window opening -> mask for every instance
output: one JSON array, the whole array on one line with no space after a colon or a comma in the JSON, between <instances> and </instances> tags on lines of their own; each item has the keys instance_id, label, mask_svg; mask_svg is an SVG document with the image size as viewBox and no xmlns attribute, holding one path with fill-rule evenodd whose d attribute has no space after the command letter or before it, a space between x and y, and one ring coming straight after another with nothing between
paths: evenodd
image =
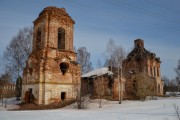
<instances>
[{"instance_id":1,"label":"window opening","mask_svg":"<svg viewBox=\"0 0 180 120\"><path fill-rule=\"evenodd\" d=\"M150 69L151 76L153 76L153 71L151 66Z\"/></svg>"},{"instance_id":2,"label":"window opening","mask_svg":"<svg viewBox=\"0 0 180 120\"><path fill-rule=\"evenodd\" d=\"M159 78L159 69L157 67L157 75Z\"/></svg>"},{"instance_id":3,"label":"window opening","mask_svg":"<svg viewBox=\"0 0 180 120\"><path fill-rule=\"evenodd\" d=\"M158 83L158 93L160 93L160 85Z\"/></svg>"},{"instance_id":4,"label":"window opening","mask_svg":"<svg viewBox=\"0 0 180 120\"><path fill-rule=\"evenodd\" d=\"M40 28L37 32L36 45L37 49L40 49L41 47L41 33Z\"/></svg>"},{"instance_id":5,"label":"window opening","mask_svg":"<svg viewBox=\"0 0 180 120\"><path fill-rule=\"evenodd\" d=\"M154 75L156 78L156 67L154 67Z\"/></svg>"},{"instance_id":6,"label":"window opening","mask_svg":"<svg viewBox=\"0 0 180 120\"><path fill-rule=\"evenodd\" d=\"M60 69L63 74L64 75L67 71L69 67L70 66L66 63L64 62L60 64Z\"/></svg>"},{"instance_id":7,"label":"window opening","mask_svg":"<svg viewBox=\"0 0 180 120\"><path fill-rule=\"evenodd\" d=\"M65 48L65 29L63 28L59 28L58 31L58 49L60 50L64 50Z\"/></svg>"},{"instance_id":8,"label":"window opening","mask_svg":"<svg viewBox=\"0 0 180 120\"><path fill-rule=\"evenodd\" d=\"M63 102L66 98L66 92L61 92L61 99Z\"/></svg>"}]
</instances>

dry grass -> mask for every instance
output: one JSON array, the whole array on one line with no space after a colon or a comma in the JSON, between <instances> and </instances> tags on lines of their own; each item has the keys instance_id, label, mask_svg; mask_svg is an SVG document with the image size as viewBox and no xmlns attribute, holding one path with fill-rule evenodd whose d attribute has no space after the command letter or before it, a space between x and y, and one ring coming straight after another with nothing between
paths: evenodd
<instances>
[{"instance_id":1,"label":"dry grass","mask_svg":"<svg viewBox=\"0 0 180 120\"><path fill-rule=\"evenodd\" d=\"M23 103L19 104L20 108L16 109L13 110L43 110L52 109L56 109L64 107L71 104L75 102L75 100L70 100L68 101L62 101L59 103L54 103L47 105L39 105L32 103Z\"/></svg>"}]
</instances>

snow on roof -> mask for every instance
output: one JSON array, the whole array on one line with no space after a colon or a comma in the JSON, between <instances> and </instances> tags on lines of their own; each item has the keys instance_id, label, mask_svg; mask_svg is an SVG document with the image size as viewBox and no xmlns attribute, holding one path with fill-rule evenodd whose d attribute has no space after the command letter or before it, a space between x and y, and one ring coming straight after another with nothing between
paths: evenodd
<instances>
[{"instance_id":1,"label":"snow on roof","mask_svg":"<svg viewBox=\"0 0 180 120\"><path fill-rule=\"evenodd\" d=\"M86 77L99 76L106 74L110 75L113 74L110 70L109 72L109 69L106 67L102 68L96 69L92 71L81 76L82 78Z\"/></svg>"}]
</instances>

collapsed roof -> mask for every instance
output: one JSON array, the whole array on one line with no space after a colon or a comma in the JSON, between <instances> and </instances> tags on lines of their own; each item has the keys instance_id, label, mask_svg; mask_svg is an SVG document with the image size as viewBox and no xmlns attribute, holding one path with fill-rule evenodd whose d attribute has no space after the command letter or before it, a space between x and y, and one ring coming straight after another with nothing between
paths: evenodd
<instances>
[{"instance_id":1,"label":"collapsed roof","mask_svg":"<svg viewBox=\"0 0 180 120\"><path fill-rule=\"evenodd\" d=\"M101 76L106 74L110 75L114 74L110 71L109 71L108 67L106 67L102 68L96 69L81 76L82 78L95 77Z\"/></svg>"}]
</instances>

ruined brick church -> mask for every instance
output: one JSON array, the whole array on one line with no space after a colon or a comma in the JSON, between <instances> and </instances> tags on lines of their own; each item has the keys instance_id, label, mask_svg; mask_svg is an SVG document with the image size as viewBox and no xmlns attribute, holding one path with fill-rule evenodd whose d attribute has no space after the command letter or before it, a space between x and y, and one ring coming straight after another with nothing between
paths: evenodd
<instances>
[{"instance_id":1,"label":"ruined brick church","mask_svg":"<svg viewBox=\"0 0 180 120\"><path fill-rule=\"evenodd\" d=\"M69 15L64 8L47 7L39 14L38 18L34 21L33 40L33 49L27 61L23 72L22 91L22 101L27 102L33 102L40 105L40 104L44 105L67 100L74 100L78 98L80 94L81 87L81 72L80 65L76 61L76 54L73 48L73 38L74 26L75 22ZM108 97L111 96L112 99L117 100L120 95L128 98L133 97L128 94L128 88L133 89L132 85L134 81L128 76L130 76L130 72L134 74L141 73L141 72L146 73L153 83L154 87L153 89L154 95L163 95L163 81L161 80L160 67L160 58L156 57L155 53L152 53L144 48L144 41L140 39L134 40L134 48L127 56L123 63L122 71L124 76L120 82L114 74L113 82L108 75L104 74L103 75L106 81L105 83L107 90L104 90ZM99 86L97 85L91 93L95 93ZM90 78L85 75L83 79L87 82L86 78ZM122 85L117 85L120 83ZM86 85L88 86L89 82Z\"/></svg>"},{"instance_id":2,"label":"ruined brick church","mask_svg":"<svg viewBox=\"0 0 180 120\"><path fill-rule=\"evenodd\" d=\"M118 78L117 68L115 67L110 71L111 70L107 68L105 68L97 69L83 75L82 76L82 89L85 85L85 89L86 89L90 90L86 94L90 94L92 98L97 98L95 99L102 97L102 93L103 94L103 98L108 99L114 100L125 99L142 99L139 97L145 97L143 98L144 100L146 96L158 96L163 95L163 82L161 79L160 66L161 62L159 57L156 57L156 54L149 51L145 49L144 44L144 40L140 39L136 39L135 41L134 39L134 49L125 57L127 58L122 61L122 74L121 78ZM105 73L104 69L107 69ZM100 95L99 91L101 91ZM111 73L110 75L109 72Z\"/></svg>"},{"instance_id":3,"label":"ruined brick church","mask_svg":"<svg viewBox=\"0 0 180 120\"><path fill-rule=\"evenodd\" d=\"M148 76L142 80L145 81L150 81L150 85L148 89L153 86L153 88L149 91L151 91L151 95L155 95L160 96L158 95L163 95L163 84L164 84L161 78L160 67L161 62L159 57L156 57L156 54L149 51L145 49L144 45L144 41L141 39L138 39L134 40L134 49L128 54L126 58L123 62L123 74L126 78L126 80L125 84L126 88L125 95L126 99L130 99L133 97L130 92L127 92L131 89L135 89L134 86L136 81L133 80L132 77L133 76L138 74L142 72L143 76Z\"/></svg>"},{"instance_id":4,"label":"ruined brick church","mask_svg":"<svg viewBox=\"0 0 180 120\"><path fill-rule=\"evenodd\" d=\"M76 54L73 48L73 38L74 26L75 22L67 13L64 8L47 7L40 13L38 18L34 22L33 45L33 49L27 61L26 66L23 73L22 98L24 102L33 102L37 104L49 104L54 102L58 102L71 99L77 99L78 93L80 86L80 75L81 75L80 71L80 67L76 60Z\"/></svg>"}]
</instances>

